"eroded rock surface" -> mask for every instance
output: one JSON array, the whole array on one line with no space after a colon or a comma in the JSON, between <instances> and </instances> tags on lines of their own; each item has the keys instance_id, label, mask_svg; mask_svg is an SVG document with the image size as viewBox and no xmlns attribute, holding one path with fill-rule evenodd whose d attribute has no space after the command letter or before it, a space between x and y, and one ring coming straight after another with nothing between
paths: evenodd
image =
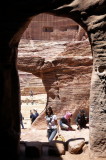
<instances>
[{"instance_id":1,"label":"eroded rock surface","mask_svg":"<svg viewBox=\"0 0 106 160\"><path fill-rule=\"evenodd\" d=\"M88 116L89 114L89 106L90 84L91 80L92 64L92 58L89 43L88 41L82 42L76 42L70 43L66 41L60 42L49 42L45 41L40 42L36 41L29 41L29 45L28 44L28 40L25 44L23 39L21 44L20 42L19 54L18 63L18 68L19 70L28 72L42 79L47 95L47 104L48 106L52 106L54 111L58 116L58 118L59 118L64 115L66 111L69 111L73 113L72 124L75 123L75 118L79 110L79 109L84 108L87 113ZM35 127L40 128L45 128L46 127L44 121L44 113L42 113L35 123ZM38 49L40 46L40 50L36 49L36 45ZM29 46L30 47L24 47L25 45ZM33 49L33 54L32 51L32 47ZM58 49L61 48L61 50ZM39 123L36 122L39 121Z\"/></svg>"}]
</instances>

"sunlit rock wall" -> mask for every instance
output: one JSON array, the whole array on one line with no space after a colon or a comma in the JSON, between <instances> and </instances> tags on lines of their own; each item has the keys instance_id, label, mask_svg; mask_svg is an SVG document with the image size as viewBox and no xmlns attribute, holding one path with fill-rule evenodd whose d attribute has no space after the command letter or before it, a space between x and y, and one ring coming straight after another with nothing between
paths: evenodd
<instances>
[{"instance_id":1,"label":"sunlit rock wall","mask_svg":"<svg viewBox=\"0 0 106 160\"><path fill-rule=\"evenodd\" d=\"M81 39L86 38L86 34L84 30L74 21L73 20L68 18L60 17L55 16L43 13L44 14L40 14L33 18L31 22L26 30L23 35L22 38L32 40L30 39L37 40L72 40L83 40Z\"/></svg>"},{"instance_id":2,"label":"sunlit rock wall","mask_svg":"<svg viewBox=\"0 0 106 160\"><path fill-rule=\"evenodd\" d=\"M38 42L34 41L30 43L30 41L29 40L29 45L30 47L25 47L24 49L24 46L28 46L28 40L26 44L24 44L24 43L24 39L20 44L19 53L18 64L18 68L19 70L31 73L36 76L40 78L41 78L47 94L47 106L52 106L54 111L58 116L58 118L65 114L66 111L69 111L73 113L72 123L75 123L75 118L80 108L84 108L88 115L89 111L89 104L90 86L92 67L92 58L89 43L88 41L82 42L74 42L73 44L66 41L64 43L62 42L55 43L51 41L52 42L40 42L39 41L39 45L35 48L31 49L31 46L31 45L36 46ZM42 123L44 120L44 114L43 112L39 119L40 128L44 127L46 126ZM60 53L58 49L57 51L58 46L61 48ZM29 56L32 54L34 56Z\"/></svg>"}]
</instances>

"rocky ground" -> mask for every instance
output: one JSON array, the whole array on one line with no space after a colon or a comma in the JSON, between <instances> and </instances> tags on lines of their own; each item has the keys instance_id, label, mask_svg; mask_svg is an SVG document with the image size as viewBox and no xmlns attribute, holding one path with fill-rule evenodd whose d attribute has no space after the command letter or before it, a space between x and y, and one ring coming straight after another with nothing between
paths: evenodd
<instances>
[{"instance_id":1,"label":"rocky ground","mask_svg":"<svg viewBox=\"0 0 106 160\"><path fill-rule=\"evenodd\" d=\"M22 160L106 160L105 158L97 158L91 157L89 150L89 128L83 129L79 131L79 129L78 131L76 125L71 126L75 129L77 130L73 131L60 131L61 135L63 135L65 139L66 142L72 140L80 138L84 138L86 143L85 148L84 146L83 152L82 152L78 154L72 154L67 151L66 150L65 155L57 156L50 156L47 154L47 150L45 150L42 152L42 156L39 158L34 158L36 159L32 158L33 159L25 157L25 159L19 159ZM46 130L37 130L36 128L30 127L31 128L26 128L21 130L21 142L26 142L30 143L37 142L41 142L42 144L46 142L48 142L46 134Z\"/></svg>"},{"instance_id":2,"label":"rocky ground","mask_svg":"<svg viewBox=\"0 0 106 160\"><path fill-rule=\"evenodd\" d=\"M44 142L48 142L46 134L46 130L39 130L34 127L29 127L31 128L26 128L21 130L21 140L26 141L35 141ZM76 127L76 125L72 125L73 128L76 129L75 131L64 131L60 130L60 134L61 134L65 137L65 141L68 141L69 139L78 138L84 138L87 143L89 142L89 128L84 129L80 130L77 130L77 125Z\"/></svg>"},{"instance_id":3,"label":"rocky ground","mask_svg":"<svg viewBox=\"0 0 106 160\"><path fill-rule=\"evenodd\" d=\"M31 126L29 115L29 111L32 109L37 109L40 114L45 107L45 102L46 96L42 94L43 95L37 95L33 97L38 103L31 104L31 97L21 97L22 100L29 98L30 102L28 104L24 103L22 103L21 107L21 111L24 117L24 119L23 121L25 129L21 129L21 137L20 142L29 142L27 143L34 142L39 142L44 143L48 142L48 140L46 134L46 129L42 130L40 130L36 129L36 126ZM89 158L89 148L88 150L89 142L89 128L85 129L83 129L80 131L78 130L76 125L71 126L75 129L76 129L75 131L64 131L60 130L60 134L65 137L65 141L67 141L71 139L84 138L87 144L86 150L82 153L77 155L70 154L69 152L66 152L65 155L60 156L62 157L49 156L46 154L45 154L46 152L43 153L42 157L39 158L39 160L69 160L71 157L71 160L79 160L81 158L83 160L88 160ZM25 160L31 160L26 158L25 156ZM23 157L22 160L24 159Z\"/></svg>"},{"instance_id":4,"label":"rocky ground","mask_svg":"<svg viewBox=\"0 0 106 160\"><path fill-rule=\"evenodd\" d=\"M88 129L83 129L80 131L76 129L76 126L75 124L73 127L74 129L75 127L76 131L60 131L61 135L63 135L65 139L65 141L68 141L72 139L83 138L85 139L86 143L86 148L82 153L78 154L72 154L67 151L66 151L65 155L59 156L61 157L51 156L46 155L48 154L43 153L42 157L38 158L40 160L67 160L71 159L72 160L79 160L81 157L81 160L89 160L89 129L87 128ZM43 142L48 142L46 134L46 130L38 130L35 128L29 127L31 128L26 128L21 130L21 141L30 142L40 142L45 143Z\"/></svg>"},{"instance_id":5,"label":"rocky ground","mask_svg":"<svg viewBox=\"0 0 106 160\"><path fill-rule=\"evenodd\" d=\"M46 95L42 95L44 94L40 95L37 95L33 97L38 103L31 104L31 101L27 104L26 103L22 103L21 108L21 110L24 116L24 121L23 119L25 129L21 129L21 132L20 143L26 142L30 143L37 142L45 143L49 141L48 140L46 134L46 129L36 129L36 126L31 126L29 115L29 111L32 109L37 109L40 114L45 107L45 103ZM80 130L77 130L77 126L76 125L72 125L72 127L76 130L74 131L64 131L60 130L60 134L63 136L64 136L66 142L74 139L83 138L85 139L86 145L82 153L78 154L72 154L67 151L66 150L65 155L61 155L60 157L52 156L48 156L47 151L48 150L45 150L40 158L28 158L24 156L24 152L20 158L20 160L80 160L78 159L85 160L95 160L95 158L91 157L89 151L89 125L88 123L88 128ZM97 160L105 160L105 158L96 159ZM23 96L22 99L23 101L26 97ZM31 97L27 97L28 98L31 100Z\"/></svg>"}]
</instances>

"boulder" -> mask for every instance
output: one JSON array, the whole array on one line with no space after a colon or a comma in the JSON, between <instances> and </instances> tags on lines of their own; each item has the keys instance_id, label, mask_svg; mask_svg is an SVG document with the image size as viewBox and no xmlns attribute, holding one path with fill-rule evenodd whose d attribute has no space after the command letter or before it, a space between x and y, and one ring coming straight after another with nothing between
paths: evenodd
<instances>
[{"instance_id":1,"label":"boulder","mask_svg":"<svg viewBox=\"0 0 106 160\"><path fill-rule=\"evenodd\" d=\"M82 150L83 145L84 147L85 141L84 139L75 139L77 140L70 141L68 144L68 151L72 154L77 154L81 152Z\"/></svg>"}]
</instances>

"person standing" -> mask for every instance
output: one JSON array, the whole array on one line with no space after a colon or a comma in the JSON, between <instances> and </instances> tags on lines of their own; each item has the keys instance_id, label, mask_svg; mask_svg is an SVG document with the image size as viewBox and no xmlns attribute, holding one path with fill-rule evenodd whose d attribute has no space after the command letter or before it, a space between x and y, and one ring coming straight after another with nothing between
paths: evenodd
<instances>
[{"instance_id":1,"label":"person standing","mask_svg":"<svg viewBox=\"0 0 106 160\"><path fill-rule=\"evenodd\" d=\"M34 119L36 119L39 115L39 114L36 109L33 110L34 114Z\"/></svg>"},{"instance_id":2,"label":"person standing","mask_svg":"<svg viewBox=\"0 0 106 160\"><path fill-rule=\"evenodd\" d=\"M23 122L24 116L23 118L21 111L20 114L20 122L22 129L24 129L24 125Z\"/></svg>"},{"instance_id":3,"label":"person standing","mask_svg":"<svg viewBox=\"0 0 106 160\"><path fill-rule=\"evenodd\" d=\"M33 114L32 110L30 110L30 115L31 125L34 121L35 119L34 112Z\"/></svg>"},{"instance_id":4,"label":"person standing","mask_svg":"<svg viewBox=\"0 0 106 160\"><path fill-rule=\"evenodd\" d=\"M33 91L31 90L29 94L30 94L30 97L33 97Z\"/></svg>"},{"instance_id":5,"label":"person standing","mask_svg":"<svg viewBox=\"0 0 106 160\"><path fill-rule=\"evenodd\" d=\"M47 107L45 112L46 116L45 117L47 125L47 135L49 143L51 141L52 141L59 130L58 129L57 117L53 112L52 107Z\"/></svg>"}]
</instances>

